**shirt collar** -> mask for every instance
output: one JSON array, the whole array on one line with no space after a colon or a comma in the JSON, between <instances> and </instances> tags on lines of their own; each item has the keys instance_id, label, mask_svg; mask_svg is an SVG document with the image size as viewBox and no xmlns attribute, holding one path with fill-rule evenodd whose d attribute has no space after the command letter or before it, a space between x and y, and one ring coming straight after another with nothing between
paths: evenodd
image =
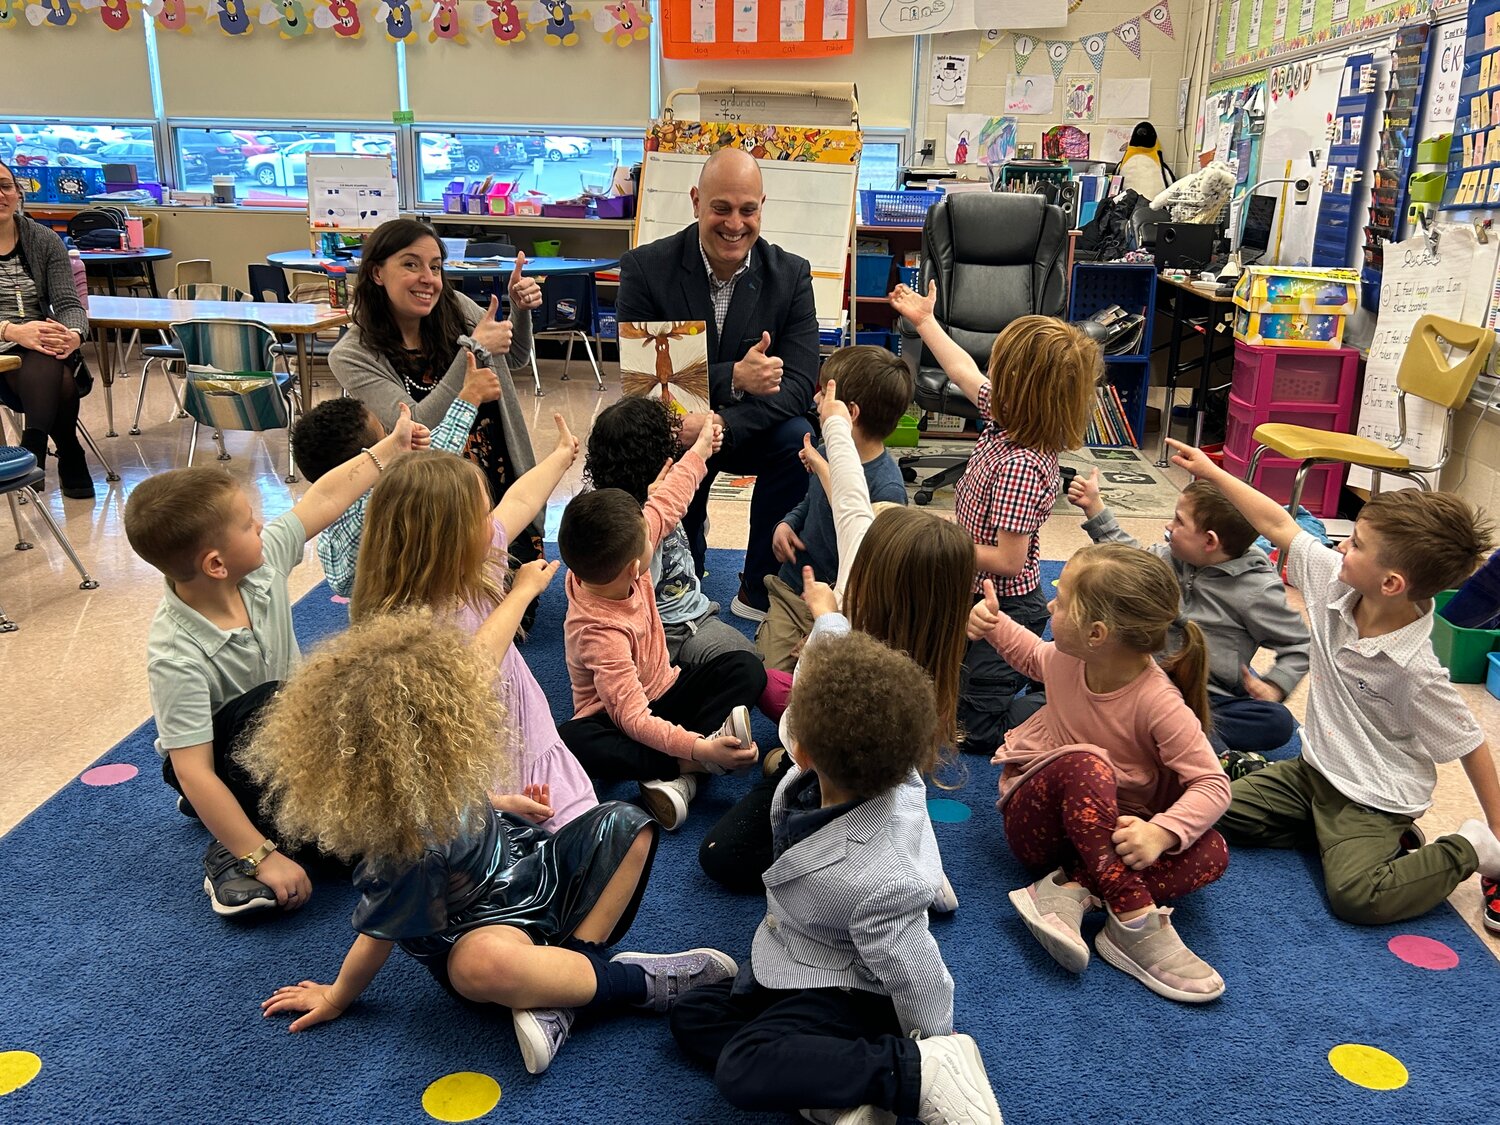
<instances>
[{"instance_id":1,"label":"shirt collar","mask_svg":"<svg viewBox=\"0 0 1500 1125\"><path fill-rule=\"evenodd\" d=\"M747 254L743 263L727 281L720 281L713 272L712 266L700 239L698 244L702 261L708 278L711 285L721 287L733 284L749 268L753 252L753 243Z\"/></svg>"},{"instance_id":2,"label":"shirt collar","mask_svg":"<svg viewBox=\"0 0 1500 1125\"><path fill-rule=\"evenodd\" d=\"M1407 667L1429 641L1433 625L1433 603L1429 601L1418 619L1399 629L1375 637L1359 638L1354 613L1361 596L1357 590L1347 586L1343 594L1327 604L1329 611L1338 614L1355 634L1355 639L1347 643L1366 656L1384 654L1402 667ZM1335 586L1344 584L1335 580Z\"/></svg>"},{"instance_id":3,"label":"shirt collar","mask_svg":"<svg viewBox=\"0 0 1500 1125\"><path fill-rule=\"evenodd\" d=\"M238 630L226 631L220 628L183 600L170 581L164 579L165 592L163 604L167 615L195 641L209 657L214 657ZM262 605L269 599L270 581L269 569L263 566L241 580L239 586L252 626Z\"/></svg>"}]
</instances>

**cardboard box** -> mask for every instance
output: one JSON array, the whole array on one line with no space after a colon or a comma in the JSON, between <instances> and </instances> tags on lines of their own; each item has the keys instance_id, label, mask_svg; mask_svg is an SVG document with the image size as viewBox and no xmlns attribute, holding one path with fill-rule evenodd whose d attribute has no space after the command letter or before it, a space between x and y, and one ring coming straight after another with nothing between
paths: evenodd
<instances>
[{"instance_id":1,"label":"cardboard box","mask_svg":"<svg viewBox=\"0 0 1500 1125\"><path fill-rule=\"evenodd\" d=\"M1342 268L1300 268L1250 266L1242 273L1235 290L1235 338L1250 345L1331 349L1341 347L1346 316L1358 306L1359 280L1356 270Z\"/></svg>"},{"instance_id":2,"label":"cardboard box","mask_svg":"<svg viewBox=\"0 0 1500 1125\"><path fill-rule=\"evenodd\" d=\"M1236 311L1234 335L1237 341L1257 346L1335 349L1342 347L1342 334L1346 317L1340 314L1254 312L1239 307Z\"/></svg>"}]
</instances>

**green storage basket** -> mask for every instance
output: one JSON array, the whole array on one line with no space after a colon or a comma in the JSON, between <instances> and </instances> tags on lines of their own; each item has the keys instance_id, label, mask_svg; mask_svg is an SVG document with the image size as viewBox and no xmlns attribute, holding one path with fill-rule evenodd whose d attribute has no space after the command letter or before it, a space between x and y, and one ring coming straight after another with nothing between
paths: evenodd
<instances>
[{"instance_id":1,"label":"green storage basket","mask_svg":"<svg viewBox=\"0 0 1500 1125\"><path fill-rule=\"evenodd\" d=\"M1441 134L1418 143L1415 164L1420 165L1432 164L1447 165L1449 161L1450 146L1453 138L1451 134Z\"/></svg>"},{"instance_id":2,"label":"green storage basket","mask_svg":"<svg viewBox=\"0 0 1500 1125\"><path fill-rule=\"evenodd\" d=\"M1412 202L1440 204L1444 192L1447 176L1446 170L1425 173L1418 173L1411 176L1409 182L1409 195Z\"/></svg>"},{"instance_id":3,"label":"green storage basket","mask_svg":"<svg viewBox=\"0 0 1500 1125\"><path fill-rule=\"evenodd\" d=\"M561 240L540 240L533 243L534 254L538 257L555 257L560 256Z\"/></svg>"},{"instance_id":4,"label":"green storage basket","mask_svg":"<svg viewBox=\"0 0 1500 1125\"><path fill-rule=\"evenodd\" d=\"M1434 599L1434 620L1431 638L1434 650L1439 660L1449 672L1451 680L1456 683L1481 683L1486 681L1488 670L1488 654L1500 646L1500 630L1470 629L1456 626L1439 615L1441 610L1454 595L1455 589L1438 592Z\"/></svg>"},{"instance_id":5,"label":"green storage basket","mask_svg":"<svg viewBox=\"0 0 1500 1125\"><path fill-rule=\"evenodd\" d=\"M903 415L894 431L885 439L884 443L887 447L906 448L916 447L919 443L918 417L909 413Z\"/></svg>"}]
</instances>

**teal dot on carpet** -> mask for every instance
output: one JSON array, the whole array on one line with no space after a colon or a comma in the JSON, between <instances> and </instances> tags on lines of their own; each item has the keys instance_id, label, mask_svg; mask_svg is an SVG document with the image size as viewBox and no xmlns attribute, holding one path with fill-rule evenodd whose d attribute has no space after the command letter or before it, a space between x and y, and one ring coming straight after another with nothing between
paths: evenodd
<instances>
[{"instance_id":1,"label":"teal dot on carpet","mask_svg":"<svg viewBox=\"0 0 1500 1125\"><path fill-rule=\"evenodd\" d=\"M958 823L969 819L971 815L971 809L965 803L956 800L941 798L931 798L926 801L931 821L943 823Z\"/></svg>"}]
</instances>

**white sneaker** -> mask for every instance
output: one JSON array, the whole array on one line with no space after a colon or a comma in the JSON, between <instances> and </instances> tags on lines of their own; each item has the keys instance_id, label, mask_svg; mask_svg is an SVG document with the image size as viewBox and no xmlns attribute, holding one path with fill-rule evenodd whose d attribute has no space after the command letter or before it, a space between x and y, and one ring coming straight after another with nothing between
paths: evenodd
<instances>
[{"instance_id":1,"label":"white sneaker","mask_svg":"<svg viewBox=\"0 0 1500 1125\"><path fill-rule=\"evenodd\" d=\"M674 779L643 781L639 783L641 797L646 808L665 830L674 831L681 826L687 817L689 804L696 794L698 785L696 775L685 773Z\"/></svg>"},{"instance_id":2,"label":"white sneaker","mask_svg":"<svg viewBox=\"0 0 1500 1125\"><path fill-rule=\"evenodd\" d=\"M921 1059L921 1090L917 1117L926 1125L1003 1125L1003 1119L975 1041L964 1033L917 1040Z\"/></svg>"},{"instance_id":3,"label":"white sneaker","mask_svg":"<svg viewBox=\"0 0 1500 1125\"><path fill-rule=\"evenodd\" d=\"M897 1119L896 1115L888 1111L869 1105L845 1109L802 1109L800 1113L804 1120L812 1122L816 1125L896 1125Z\"/></svg>"},{"instance_id":4,"label":"white sneaker","mask_svg":"<svg viewBox=\"0 0 1500 1125\"><path fill-rule=\"evenodd\" d=\"M721 726L706 738L711 741L722 736L734 737L739 741L741 749L753 745L749 708L744 705L733 708ZM731 771L717 763L704 760L702 763L707 773L714 775L723 775ZM740 769L748 769L752 762Z\"/></svg>"},{"instance_id":5,"label":"white sneaker","mask_svg":"<svg viewBox=\"0 0 1500 1125\"><path fill-rule=\"evenodd\" d=\"M946 914L955 912L959 905L959 901L949 879L945 873L937 896L931 905L930 910L935 913Z\"/></svg>"},{"instance_id":6,"label":"white sneaker","mask_svg":"<svg viewBox=\"0 0 1500 1125\"><path fill-rule=\"evenodd\" d=\"M1477 870L1483 877L1492 879L1500 878L1500 841L1485 821L1472 817L1460 826L1456 834L1467 839L1475 851L1478 863Z\"/></svg>"},{"instance_id":7,"label":"white sneaker","mask_svg":"<svg viewBox=\"0 0 1500 1125\"><path fill-rule=\"evenodd\" d=\"M534 1076L545 1072L568 1037L575 1017L575 1010L570 1008L548 1008L544 1009L512 1009L513 1025L526 1070Z\"/></svg>"}]
</instances>

